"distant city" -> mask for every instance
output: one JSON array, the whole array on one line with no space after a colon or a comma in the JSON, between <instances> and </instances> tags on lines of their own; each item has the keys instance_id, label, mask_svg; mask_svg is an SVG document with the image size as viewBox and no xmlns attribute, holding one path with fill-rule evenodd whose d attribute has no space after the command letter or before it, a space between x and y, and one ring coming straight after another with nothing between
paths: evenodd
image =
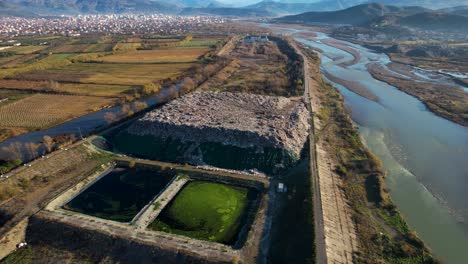
<instances>
[{"instance_id":1,"label":"distant city","mask_svg":"<svg viewBox=\"0 0 468 264\"><path fill-rule=\"evenodd\" d=\"M90 15L68 16L49 18L39 18L7 17L0 18L0 34L12 37L23 35L53 35L57 34L73 36L78 34L89 33L135 34L142 33L171 34L178 34L188 32L194 28L199 27L204 25L224 23L225 19L221 17L213 16L180 16L156 14L154 15Z\"/></svg>"}]
</instances>

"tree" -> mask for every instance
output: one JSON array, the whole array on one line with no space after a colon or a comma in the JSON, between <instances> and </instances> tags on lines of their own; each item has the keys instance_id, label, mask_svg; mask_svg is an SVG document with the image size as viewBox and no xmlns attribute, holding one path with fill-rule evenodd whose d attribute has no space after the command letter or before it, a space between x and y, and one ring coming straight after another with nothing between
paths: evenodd
<instances>
[{"instance_id":1,"label":"tree","mask_svg":"<svg viewBox=\"0 0 468 264\"><path fill-rule=\"evenodd\" d=\"M51 137L46 135L46 136L43 137L43 144L45 147L48 153L52 152L52 151L54 144L54 139Z\"/></svg>"},{"instance_id":2,"label":"tree","mask_svg":"<svg viewBox=\"0 0 468 264\"><path fill-rule=\"evenodd\" d=\"M38 149L40 146L40 144L32 142L29 142L25 144L25 148L28 153L30 159L32 160L38 157L39 156Z\"/></svg>"},{"instance_id":3,"label":"tree","mask_svg":"<svg viewBox=\"0 0 468 264\"><path fill-rule=\"evenodd\" d=\"M115 113L111 112L107 112L106 114L105 112L104 118L108 124L111 124L117 121L118 121L118 117Z\"/></svg>"},{"instance_id":4,"label":"tree","mask_svg":"<svg viewBox=\"0 0 468 264\"><path fill-rule=\"evenodd\" d=\"M53 80L49 80L46 85L46 89L50 91L60 91L60 84L56 81Z\"/></svg>"},{"instance_id":5,"label":"tree","mask_svg":"<svg viewBox=\"0 0 468 264\"><path fill-rule=\"evenodd\" d=\"M132 104L132 108L134 111L135 112L139 112L143 110L149 106L145 103L146 102L137 101Z\"/></svg>"},{"instance_id":6,"label":"tree","mask_svg":"<svg viewBox=\"0 0 468 264\"><path fill-rule=\"evenodd\" d=\"M161 84L157 83L157 84L152 82L150 83L146 83L148 84L143 85L142 90L142 94L145 95L151 95L156 93L160 91L161 89Z\"/></svg>"},{"instance_id":7,"label":"tree","mask_svg":"<svg viewBox=\"0 0 468 264\"><path fill-rule=\"evenodd\" d=\"M190 91L196 87L196 83L192 78L188 77L184 78L180 85L180 91L178 91L182 94L185 94Z\"/></svg>"},{"instance_id":8,"label":"tree","mask_svg":"<svg viewBox=\"0 0 468 264\"><path fill-rule=\"evenodd\" d=\"M22 144L19 142L14 142L7 146L9 147L3 147L2 150L4 152L9 156L11 160L18 160L23 161L23 159Z\"/></svg>"},{"instance_id":9,"label":"tree","mask_svg":"<svg viewBox=\"0 0 468 264\"><path fill-rule=\"evenodd\" d=\"M125 117L130 116L134 114L134 112L131 108L130 105L126 104L124 104L121 109L121 115Z\"/></svg>"}]
</instances>

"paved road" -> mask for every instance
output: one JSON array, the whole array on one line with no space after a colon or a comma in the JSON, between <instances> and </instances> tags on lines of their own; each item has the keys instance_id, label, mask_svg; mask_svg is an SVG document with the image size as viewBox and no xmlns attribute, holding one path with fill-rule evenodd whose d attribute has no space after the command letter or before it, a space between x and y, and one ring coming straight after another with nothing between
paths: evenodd
<instances>
[{"instance_id":1,"label":"paved road","mask_svg":"<svg viewBox=\"0 0 468 264\"><path fill-rule=\"evenodd\" d=\"M327 259L325 237L325 233L323 213L319 180L316 155L316 149L314 131L314 123L311 118L311 133L309 133L310 151L310 169L312 185L313 190L312 190L314 206L315 236L316 258L316 263L320 264L327 263ZM299 55L301 55L304 61L304 84L305 90L304 95L304 99L310 110L313 116L315 114L312 105L311 88L312 90L310 79L311 81L310 71L307 58L297 46L293 45Z\"/></svg>"}]
</instances>

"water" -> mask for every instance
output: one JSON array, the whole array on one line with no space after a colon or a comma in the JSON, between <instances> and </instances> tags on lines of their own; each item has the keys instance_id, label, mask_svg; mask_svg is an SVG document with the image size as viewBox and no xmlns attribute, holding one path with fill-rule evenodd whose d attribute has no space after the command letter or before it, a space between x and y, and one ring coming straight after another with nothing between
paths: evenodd
<instances>
[{"instance_id":1,"label":"water","mask_svg":"<svg viewBox=\"0 0 468 264\"><path fill-rule=\"evenodd\" d=\"M111 108L102 110L79 117L54 127L44 130L31 132L14 137L0 143L0 149L16 142L23 144L30 142L37 143L41 143L44 136L48 136L52 137L60 135L73 134L78 137L87 136L96 131L108 127L109 125L104 116L108 113L112 113L117 114L121 112L122 106L116 106ZM161 95L165 96L166 89L163 89L159 95L139 101L146 103L148 107L153 107L158 104L158 99ZM24 161L29 161L30 159L27 154L27 151L23 149ZM0 159L8 159L7 153L0 153ZM44 150L43 149L39 149L39 153Z\"/></svg>"},{"instance_id":2,"label":"water","mask_svg":"<svg viewBox=\"0 0 468 264\"><path fill-rule=\"evenodd\" d=\"M65 208L69 210L98 217L100 218L122 222L130 222L144 206L148 204L154 196L161 192L175 176L175 172L167 170L145 170L122 168L116 168L91 186L67 204Z\"/></svg>"},{"instance_id":3,"label":"water","mask_svg":"<svg viewBox=\"0 0 468 264\"><path fill-rule=\"evenodd\" d=\"M466 263L468 259L468 195L466 191L468 187L468 128L439 117L428 111L421 101L400 91L394 87L373 78L365 69L369 63L387 64L391 61L386 55L372 52L363 47L346 42L342 42L359 51L361 58L360 63L347 67L339 66L340 62L352 59L351 54L325 44L322 40L328 37L324 34L318 33L318 39L299 37L295 39L311 47L322 49L322 69L334 76L347 80L358 81L380 98L378 103L362 97L339 85L335 84L345 97L345 102L351 111L352 118L358 124L361 137L366 145L382 160L388 173L386 180L392 198L409 224L420 236L433 251L436 256L447 263ZM299 30L282 28L281 31L293 34ZM329 58L344 57L338 61L334 61ZM418 70L419 74L425 73Z\"/></svg>"}]
</instances>

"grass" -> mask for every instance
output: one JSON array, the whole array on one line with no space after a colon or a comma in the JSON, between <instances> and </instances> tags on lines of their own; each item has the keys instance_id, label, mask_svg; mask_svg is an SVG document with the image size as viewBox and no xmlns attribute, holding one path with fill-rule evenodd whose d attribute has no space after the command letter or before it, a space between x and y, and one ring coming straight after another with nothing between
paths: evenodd
<instances>
[{"instance_id":1,"label":"grass","mask_svg":"<svg viewBox=\"0 0 468 264\"><path fill-rule=\"evenodd\" d=\"M87 44L68 44L64 45L61 45L57 47L52 49L51 52L56 53L81 53L85 51L91 45Z\"/></svg>"},{"instance_id":2,"label":"grass","mask_svg":"<svg viewBox=\"0 0 468 264\"><path fill-rule=\"evenodd\" d=\"M110 43L97 43L89 46L83 51L86 52L105 52L112 51L114 44Z\"/></svg>"},{"instance_id":3,"label":"grass","mask_svg":"<svg viewBox=\"0 0 468 264\"><path fill-rule=\"evenodd\" d=\"M216 39L194 39L192 40L184 43L179 46L182 47L208 47L214 45L215 45L220 41Z\"/></svg>"},{"instance_id":4,"label":"grass","mask_svg":"<svg viewBox=\"0 0 468 264\"><path fill-rule=\"evenodd\" d=\"M16 173L14 177L9 178L0 184L0 203L12 197L18 197L25 196L35 191L50 185L50 183L58 179L76 179L77 181L91 175L100 169L102 169L101 165L109 162L113 157L106 153L97 151L84 144L83 144L65 151L57 153L48 159L42 159L31 167L26 168ZM20 185L26 188L21 188Z\"/></svg>"},{"instance_id":5,"label":"grass","mask_svg":"<svg viewBox=\"0 0 468 264\"><path fill-rule=\"evenodd\" d=\"M113 104L113 100L108 98L83 96L56 95L52 94L36 94L25 98L5 105L0 108L0 127L18 127L32 129L44 129L90 112L101 108L107 105Z\"/></svg>"},{"instance_id":6,"label":"grass","mask_svg":"<svg viewBox=\"0 0 468 264\"><path fill-rule=\"evenodd\" d=\"M99 59L99 61L105 62L118 63L150 63L187 62L192 62L196 61L199 57L208 52L208 48L189 48L185 49L169 49L147 50L134 51L107 56Z\"/></svg>"},{"instance_id":7,"label":"grass","mask_svg":"<svg viewBox=\"0 0 468 264\"><path fill-rule=\"evenodd\" d=\"M21 55L11 55L13 56L1 57L0 58L0 65L4 63L6 63L12 61L21 57Z\"/></svg>"},{"instance_id":8,"label":"grass","mask_svg":"<svg viewBox=\"0 0 468 264\"><path fill-rule=\"evenodd\" d=\"M37 52L42 50L48 47L46 46L17 46L19 47L14 47L10 49L7 50L13 52L14 52L17 54L29 54Z\"/></svg>"},{"instance_id":9,"label":"grass","mask_svg":"<svg viewBox=\"0 0 468 264\"><path fill-rule=\"evenodd\" d=\"M190 182L176 197L169 207L163 211L162 215L150 225L150 229L183 235L198 239L224 243L231 243L235 239L242 222L242 217L248 205L248 189L209 182L196 181L198 182Z\"/></svg>"}]
</instances>

